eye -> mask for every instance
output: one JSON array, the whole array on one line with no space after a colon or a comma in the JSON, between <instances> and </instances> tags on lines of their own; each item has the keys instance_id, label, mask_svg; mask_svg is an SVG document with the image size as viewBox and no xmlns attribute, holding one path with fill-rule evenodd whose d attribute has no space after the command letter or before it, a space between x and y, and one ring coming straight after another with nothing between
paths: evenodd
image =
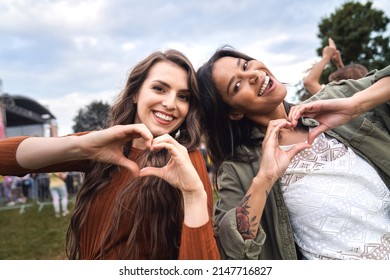
<instances>
[{"instance_id":1,"label":"eye","mask_svg":"<svg viewBox=\"0 0 390 280\"><path fill-rule=\"evenodd\" d=\"M165 92L164 88L160 86L156 85L152 87L152 89L158 92L163 93Z\"/></svg>"},{"instance_id":2,"label":"eye","mask_svg":"<svg viewBox=\"0 0 390 280\"><path fill-rule=\"evenodd\" d=\"M248 66L248 62L245 62L243 65L243 71L247 71L246 70Z\"/></svg>"},{"instance_id":3,"label":"eye","mask_svg":"<svg viewBox=\"0 0 390 280\"><path fill-rule=\"evenodd\" d=\"M238 92L239 89L241 85L241 81L239 82L237 82L234 87L233 90L234 93Z\"/></svg>"},{"instance_id":4,"label":"eye","mask_svg":"<svg viewBox=\"0 0 390 280\"><path fill-rule=\"evenodd\" d=\"M181 101L182 100L186 102L189 102L190 98L190 94L188 93L182 93L178 95L178 97Z\"/></svg>"}]
</instances>

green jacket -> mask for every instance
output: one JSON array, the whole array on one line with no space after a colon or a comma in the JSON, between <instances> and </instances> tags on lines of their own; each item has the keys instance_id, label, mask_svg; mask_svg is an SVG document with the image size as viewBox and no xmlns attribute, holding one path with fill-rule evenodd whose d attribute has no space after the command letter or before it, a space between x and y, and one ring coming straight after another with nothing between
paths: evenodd
<instances>
[{"instance_id":1,"label":"green jacket","mask_svg":"<svg viewBox=\"0 0 390 280\"><path fill-rule=\"evenodd\" d=\"M224 161L218 172L219 198L215 207L215 230L222 258L229 259L299 259L299 252L295 245L288 213L278 181L274 186L268 197L257 236L252 240L244 240L237 230L235 209L250 187L253 177L258 173L261 157L261 146L259 147L241 147L249 156L254 154L259 156L258 160L251 162L242 162ZM365 159L376 169L386 185L390 190L390 101L379 106L346 124L326 133L348 146ZM348 97L368 87L383 77L390 76L390 66L379 71L375 70L360 80L349 80L330 83L306 102L322 99ZM303 119L304 124L308 126L316 125L317 121L310 119ZM262 136L260 131L255 131L254 136Z\"/></svg>"}]
</instances>

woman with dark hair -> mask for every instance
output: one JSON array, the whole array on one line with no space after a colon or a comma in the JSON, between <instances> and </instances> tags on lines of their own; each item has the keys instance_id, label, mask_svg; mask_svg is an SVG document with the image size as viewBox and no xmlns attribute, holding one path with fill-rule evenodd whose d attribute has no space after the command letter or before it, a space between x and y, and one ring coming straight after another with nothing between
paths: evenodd
<instances>
[{"instance_id":1,"label":"woman with dark hair","mask_svg":"<svg viewBox=\"0 0 390 280\"><path fill-rule=\"evenodd\" d=\"M303 105L294 106L285 101L287 90L264 64L231 48L225 47L220 49L196 72L202 99L207 148L216 172L216 183L219 190L219 199L215 208L215 230L222 258L236 259L390 259L390 190L390 117L390 67L372 72L361 80L348 80L326 86Z\"/></svg>"},{"instance_id":2,"label":"woman with dark hair","mask_svg":"<svg viewBox=\"0 0 390 280\"><path fill-rule=\"evenodd\" d=\"M67 234L67 251L69 259L219 259L219 253L214 237L211 220L213 203L212 191L202 155L197 148L200 143L200 127L199 120L200 98L194 70L189 60L178 51L170 50L163 52L154 52L136 65L130 74L124 89L111 109L109 128L102 130L55 138L17 137L4 140L0 145L0 174L17 174L62 171L81 171L86 173L83 184L77 196L74 212Z\"/></svg>"}]
</instances>

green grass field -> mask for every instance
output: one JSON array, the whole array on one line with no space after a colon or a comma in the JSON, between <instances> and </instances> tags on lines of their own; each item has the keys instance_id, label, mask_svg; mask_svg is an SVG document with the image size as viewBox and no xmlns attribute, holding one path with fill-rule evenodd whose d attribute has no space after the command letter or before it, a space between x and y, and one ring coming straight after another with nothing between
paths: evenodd
<instances>
[{"instance_id":1,"label":"green grass field","mask_svg":"<svg viewBox=\"0 0 390 280\"><path fill-rule=\"evenodd\" d=\"M54 214L54 210L52 205L47 205L42 208L36 203L31 202L32 206L24 208L22 212L20 208L1 210L5 208L0 208L0 260L60 260L67 259L65 251L66 234L71 215L64 217L56 218ZM69 209L72 209L74 197L70 200ZM217 196L214 190L214 201L216 201Z\"/></svg>"},{"instance_id":2,"label":"green grass field","mask_svg":"<svg viewBox=\"0 0 390 280\"><path fill-rule=\"evenodd\" d=\"M65 243L66 233L70 220L70 215L65 217L55 218L54 211L52 205L46 205L41 210L35 202L31 207L26 207L22 214L20 209L9 209L0 211L0 260L57 260L66 259L65 248ZM69 209L72 209L73 204L69 202Z\"/></svg>"}]
</instances>

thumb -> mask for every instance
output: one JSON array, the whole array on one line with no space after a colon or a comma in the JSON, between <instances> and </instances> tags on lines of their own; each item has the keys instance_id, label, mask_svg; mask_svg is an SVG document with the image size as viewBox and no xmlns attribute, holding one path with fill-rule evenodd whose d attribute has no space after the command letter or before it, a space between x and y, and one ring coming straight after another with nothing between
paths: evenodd
<instances>
[{"instance_id":1,"label":"thumb","mask_svg":"<svg viewBox=\"0 0 390 280\"><path fill-rule=\"evenodd\" d=\"M118 165L119 165L123 167L128 169L133 175L137 177L139 172L140 172L139 167L136 163L132 161L127 159L124 159L120 161L119 160Z\"/></svg>"},{"instance_id":2,"label":"thumb","mask_svg":"<svg viewBox=\"0 0 390 280\"><path fill-rule=\"evenodd\" d=\"M311 144L312 144L316 137L323 132L329 129L328 127L322 124L319 125L311 130L308 135L308 143Z\"/></svg>"},{"instance_id":3,"label":"thumb","mask_svg":"<svg viewBox=\"0 0 390 280\"><path fill-rule=\"evenodd\" d=\"M307 143L300 143L296 144L287 152L290 159L290 160L296 155L303 150L311 147L311 145Z\"/></svg>"},{"instance_id":4,"label":"thumb","mask_svg":"<svg viewBox=\"0 0 390 280\"><path fill-rule=\"evenodd\" d=\"M139 175L140 177L151 176L155 176L163 179L163 172L161 168L153 167L144 167L139 171Z\"/></svg>"}]
</instances>

